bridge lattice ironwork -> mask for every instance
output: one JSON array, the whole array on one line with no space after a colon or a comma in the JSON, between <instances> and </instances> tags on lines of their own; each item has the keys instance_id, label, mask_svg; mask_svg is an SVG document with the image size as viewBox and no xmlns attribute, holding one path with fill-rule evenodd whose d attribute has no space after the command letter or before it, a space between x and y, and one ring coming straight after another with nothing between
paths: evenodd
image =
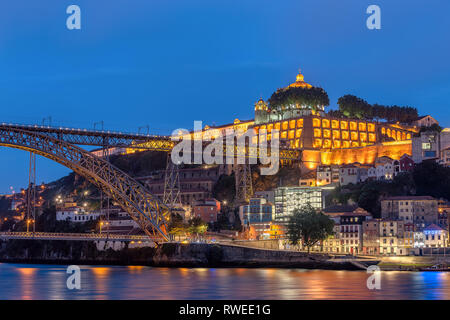
<instances>
[{"instance_id":1,"label":"bridge lattice ironwork","mask_svg":"<svg viewBox=\"0 0 450 320\"><path fill-rule=\"evenodd\" d=\"M28 131L7 126L0 126L0 146L10 147L30 151L55 161L69 168L78 174L84 177L99 188L121 206L138 224L148 236L152 236L157 233L167 240L167 220L169 212L169 208L160 202L156 197L152 196L144 186L108 162L70 143L60 139L56 139L48 135L36 132Z\"/></svg>"}]
</instances>

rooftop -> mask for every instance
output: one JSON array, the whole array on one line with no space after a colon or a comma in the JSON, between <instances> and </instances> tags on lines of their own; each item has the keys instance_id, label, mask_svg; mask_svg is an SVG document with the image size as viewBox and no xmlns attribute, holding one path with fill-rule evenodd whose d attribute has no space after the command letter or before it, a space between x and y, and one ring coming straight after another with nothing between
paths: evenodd
<instances>
[{"instance_id":1,"label":"rooftop","mask_svg":"<svg viewBox=\"0 0 450 320\"><path fill-rule=\"evenodd\" d=\"M356 205L335 205L327 207L323 211L324 213L331 216L356 216L354 215L363 216L370 216L370 213Z\"/></svg>"},{"instance_id":2,"label":"rooftop","mask_svg":"<svg viewBox=\"0 0 450 320\"><path fill-rule=\"evenodd\" d=\"M288 86L289 87L295 87L310 88L313 86L309 84L304 81L304 77L300 70L299 69L299 73L296 77L296 82L293 83Z\"/></svg>"},{"instance_id":3,"label":"rooftop","mask_svg":"<svg viewBox=\"0 0 450 320\"><path fill-rule=\"evenodd\" d=\"M431 230L429 231L435 230L440 231L444 230L444 229L440 227L435 224L432 224L428 226L424 229L424 231L427 230Z\"/></svg>"},{"instance_id":4,"label":"rooftop","mask_svg":"<svg viewBox=\"0 0 450 320\"><path fill-rule=\"evenodd\" d=\"M382 201L389 200L436 200L436 199L430 196L392 196L394 197L390 197L382 199Z\"/></svg>"}]
</instances>

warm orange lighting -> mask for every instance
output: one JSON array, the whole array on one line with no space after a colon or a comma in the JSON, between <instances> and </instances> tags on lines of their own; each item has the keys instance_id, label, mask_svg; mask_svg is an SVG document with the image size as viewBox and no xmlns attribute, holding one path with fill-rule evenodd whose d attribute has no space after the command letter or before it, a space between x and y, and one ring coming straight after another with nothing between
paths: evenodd
<instances>
[{"instance_id":1,"label":"warm orange lighting","mask_svg":"<svg viewBox=\"0 0 450 320\"><path fill-rule=\"evenodd\" d=\"M313 118L313 127L321 127L321 123L320 119L316 118Z\"/></svg>"}]
</instances>

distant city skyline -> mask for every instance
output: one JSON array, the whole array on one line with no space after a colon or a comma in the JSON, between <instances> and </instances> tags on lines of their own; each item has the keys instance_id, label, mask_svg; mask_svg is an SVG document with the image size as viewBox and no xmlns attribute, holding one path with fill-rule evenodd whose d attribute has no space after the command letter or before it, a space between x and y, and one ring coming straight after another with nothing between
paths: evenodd
<instances>
[{"instance_id":1,"label":"distant city skyline","mask_svg":"<svg viewBox=\"0 0 450 320\"><path fill-rule=\"evenodd\" d=\"M261 97L266 100L276 89L293 83L300 67L307 83L325 88L330 98L330 108L335 109L340 95L352 94L374 103L416 107L421 115L430 114L445 127L450 127L450 115L447 111L450 83L449 42L445 41L450 25L447 15L450 9L450 2L417 3L376 0L382 11L382 30L366 29L366 9L373 1L352 0L341 4L331 0L310 1L247 1L237 4L224 1L173 1L167 3L138 0L131 3L121 0L108 3L79 0L74 1L81 8L82 30L66 30L66 9L73 1L30 3L24 0L0 4L0 103L3 107L0 122L42 124L43 118L51 116L53 125L93 128L95 122L104 121L104 130L137 131L139 127L148 125L152 134L169 134L176 128L192 129L194 120L200 120L207 125L231 123L235 118L253 119L253 104ZM28 184L28 153L3 147L0 152L0 193L8 193L11 185L17 191ZM38 157L37 182L49 182L67 174L69 170L49 160Z\"/></svg>"}]
</instances>

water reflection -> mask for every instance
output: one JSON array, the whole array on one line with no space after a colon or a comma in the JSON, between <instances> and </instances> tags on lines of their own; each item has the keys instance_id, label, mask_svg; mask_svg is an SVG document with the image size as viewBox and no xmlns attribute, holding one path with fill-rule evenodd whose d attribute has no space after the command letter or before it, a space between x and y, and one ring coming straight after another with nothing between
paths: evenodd
<instances>
[{"instance_id":1,"label":"water reflection","mask_svg":"<svg viewBox=\"0 0 450 320\"><path fill-rule=\"evenodd\" d=\"M81 266L81 290L69 290L66 285L67 277L66 270L67 266L0 264L0 299L450 299L450 274L439 272L381 272L381 290L367 290L366 283L369 274L361 271L342 271L285 269L203 268L155 268L140 266L112 267L106 266Z\"/></svg>"}]
</instances>

